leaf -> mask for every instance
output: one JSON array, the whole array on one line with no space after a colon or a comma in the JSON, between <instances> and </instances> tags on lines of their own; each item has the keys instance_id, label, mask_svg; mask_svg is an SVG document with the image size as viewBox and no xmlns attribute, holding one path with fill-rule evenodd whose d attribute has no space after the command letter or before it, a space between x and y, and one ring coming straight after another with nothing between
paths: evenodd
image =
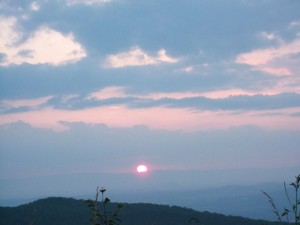
<instances>
[{"instance_id":1,"label":"leaf","mask_svg":"<svg viewBox=\"0 0 300 225\"><path fill-rule=\"evenodd\" d=\"M102 193L103 193L107 190L103 187L100 188L102 189L98 190Z\"/></svg>"},{"instance_id":2,"label":"leaf","mask_svg":"<svg viewBox=\"0 0 300 225\"><path fill-rule=\"evenodd\" d=\"M285 216L289 214L290 211L289 210L285 208L284 211L281 216Z\"/></svg>"},{"instance_id":3,"label":"leaf","mask_svg":"<svg viewBox=\"0 0 300 225\"><path fill-rule=\"evenodd\" d=\"M297 188L297 185L294 183L289 184L295 188Z\"/></svg>"},{"instance_id":4,"label":"leaf","mask_svg":"<svg viewBox=\"0 0 300 225\"><path fill-rule=\"evenodd\" d=\"M279 222L281 222L281 218L278 210L271 196L267 193L265 191L261 190L262 193L268 198L269 202L271 205L273 209L274 210L272 210L275 215L276 215Z\"/></svg>"}]
</instances>

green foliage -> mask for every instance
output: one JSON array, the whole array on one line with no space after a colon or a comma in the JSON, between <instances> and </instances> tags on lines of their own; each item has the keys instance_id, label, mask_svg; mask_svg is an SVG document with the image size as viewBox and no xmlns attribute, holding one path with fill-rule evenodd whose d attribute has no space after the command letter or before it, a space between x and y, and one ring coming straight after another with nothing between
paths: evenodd
<instances>
[{"instance_id":1,"label":"green foliage","mask_svg":"<svg viewBox=\"0 0 300 225\"><path fill-rule=\"evenodd\" d=\"M284 209L282 213L280 214L278 209L273 199L269 194L264 191L261 192L267 197L267 198L273 209L273 211L276 216L278 221L280 222L284 221L283 220L284 217L289 224L290 221L289 216L292 214L294 222L295 225L300 225L300 213L299 208L300 204L300 200L298 196L298 192L300 185L300 173L299 175L295 177L295 182L290 183L290 186L292 186L294 190L295 194L295 197L294 202L292 201L291 200L289 193L288 193L286 184L284 181L284 186L285 194L289 204L289 207L284 207Z\"/></svg>"},{"instance_id":2,"label":"green foliage","mask_svg":"<svg viewBox=\"0 0 300 225\"><path fill-rule=\"evenodd\" d=\"M106 192L106 189L97 187L96 192L95 200L86 200L86 202L91 209L92 211L92 218L91 220L93 225L117 225L121 223L121 221L118 217L119 212L122 207L123 209L123 204L117 204L116 208L112 211L108 211L107 208L110 202L110 198L104 197L104 192ZM99 193L101 193L101 204L99 207L98 197L99 199Z\"/></svg>"}]
</instances>

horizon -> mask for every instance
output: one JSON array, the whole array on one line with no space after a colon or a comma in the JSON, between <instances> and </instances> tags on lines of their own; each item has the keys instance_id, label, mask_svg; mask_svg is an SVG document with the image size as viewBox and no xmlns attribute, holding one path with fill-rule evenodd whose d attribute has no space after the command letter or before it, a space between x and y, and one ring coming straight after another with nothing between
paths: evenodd
<instances>
[{"instance_id":1,"label":"horizon","mask_svg":"<svg viewBox=\"0 0 300 225\"><path fill-rule=\"evenodd\" d=\"M267 198L262 194L262 190L267 192L276 203L280 202L281 204L277 205L278 209L281 210L283 205L290 204L283 194L284 190L282 183L267 183L258 185L256 184L248 185L243 184L226 186L207 187L187 189L153 190L113 190L109 190L105 188L107 192L106 196L110 198L112 202L126 204L136 204L141 203L148 204L165 205L170 207L174 206L192 209L199 212L206 212L222 214L228 216L237 216L257 220L276 221L276 217L270 206ZM83 201L89 199L94 199L96 193L89 193L73 195L69 192L66 194L55 194L43 196L37 196L29 198L3 199L0 200L0 207L16 207L30 204L40 200L51 198L69 198ZM287 188L288 193L294 195L293 191L289 185ZM226 207L230 204L231 207Z\"/></svg>"}]
</instances>

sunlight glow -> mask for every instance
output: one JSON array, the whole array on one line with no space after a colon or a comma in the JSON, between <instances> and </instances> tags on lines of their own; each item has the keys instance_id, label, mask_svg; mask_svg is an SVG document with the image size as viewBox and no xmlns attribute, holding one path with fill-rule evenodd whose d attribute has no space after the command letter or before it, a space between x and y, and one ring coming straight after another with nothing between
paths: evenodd
<instances>
[{"instance_id":1,"label":"sunlight glow","mask_svg":"<svg viewBox=\"0 0 300 225\"><path fill-rule=\"evenodd\" d=\"M143 165L139 165L139 167L138 165L136 169L138 173L146 173L148 170L147 166Z\"/></svg>"}]
</instances>

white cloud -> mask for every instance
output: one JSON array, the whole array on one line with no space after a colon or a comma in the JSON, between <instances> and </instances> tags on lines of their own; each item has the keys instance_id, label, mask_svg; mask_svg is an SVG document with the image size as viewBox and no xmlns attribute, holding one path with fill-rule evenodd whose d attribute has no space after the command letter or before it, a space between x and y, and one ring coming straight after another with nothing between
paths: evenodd
<instances>
[{"instance_id":1,"label":"white cloud","mask_svg":"<svg viewBox=\"0 0 300 225\"><path fill-rule=\"evenodd\" d=\"M10 17L6 18L1 18L0 27L0 53L4 54L4 57L0 63L1 66L8 66L12 64L20 65L24 63L33 64L49 64L57 66L62 64L75 62L87 56L83 47L79 43L75 41L74 35L71 33L65 35L48 27L41 27L31 34L27 40L20 42L23 35L21 31L17 29L17 19L14 17Z\"/></svg>"},{"instance_id":2,"label":"white cloud","mask_svg":"<svg viewBox=\"0 0 300 225\"><path fill-rule=\"evenodd\" d=\"M284 42L277 47L267 48L263 49L259 49L246 53L237 56L236 63L249 65L256 69L270 74L277 75L294 75L298 73L300 64L298 54L300 54L300 39L296 39L288 43Z\"/></svg>"},{"instance_id":3,"label":"white cloud","mask_svg":"<svg viewBox=\"0 0 300 225\"><path fill-rule=\"evenodd\" d=\"M113 1L111 0L67 0L67 5L72 6L70 5L80 4L91 5L98 4L102 4L107 3Z\"/></svg>"},{"instance_id":4,"label":"white cloud","mask_svg":"<svg viewBox=\"0 0 300 225\"><path fill-rule=\"evenodd\" d=\"M33 11L39 11L40 10L40 6L38 2L35 1L30 4L30 9Z\"/></svg>"},{"instance_id":5,"label":"white cloud","mask_svg":"<svg viewBox=\"0 0 300 225\"><path fill-rule=\"evenodd\" d=\"M275 33L261 32L260 35L260 37L266 40L272 41L273 40L280 42L283 40L276 34Z\"/></svg>"},{"instance_id":6,"label":"white cloud","mask_svg":"<svg viewBox=\"0 0 300 225\"><path fill-rule=\"evenodd\" d=\"M193 73L197 72L197 73L201 71L202 72L204 72L206 68L207 69L210 65L208 63L204 63L202 64L196 64L188 66L185 67L179 70L181 72L189 73Z\"/></svg>"},{"instance_id":7,"label":"white cloud","mask_svg":"<svg viewBox=\"0 0 300 225\"><path fill-rule=\"evenodd\" d=\"M152 65L164 63L174 63L178 62L178 59L172 57L167 55L166 50L162 49L157 52L157 55L152 56L148 54L138 47L135 47L130 49L130 50L126 52L122 52L114 55L109 55L106 59L103 67L112 68L131 67L135 66L139 66Z\"/></svg>"},{"instance_id":8,"label":"white cloud","mask_svg":"<svg viewBox=\"0 0 300 225\"><path fill-rule=\"evenodd\" d=\"M296 21L294 21L290 23L288 27L289 29L300 28L300 20Z\"/></svg>"},{"instance_id":9,"label":"white cloud","mask_svg":"<svg viewBox=\"0 0 300 225\"><path fill-rule=\"evenodd\" d=\"M260 36L268 40L272 40L275 39L275 34L273 33L262 32L260 35L262 35Z\"/></svg>"},{"instance_id":10,"label":"white cloud","mask_svg":"<svg viewBox=\"0 0 300 225\"><path fill-rule=\"evenodd\" d=\"M193 66L189 66L184 68L183 67L182 71L188 73L194 72L194 67Z\"/></svg>"},{"instance_id":11,"label":"white cloud","mask_svg":"<svg viewBox=\"0 0 300 225\"><path fill-rule=\"evenodd\" d=\"M15 44L20 40L22 36L21 32L18 32L17 21L18 20L14 17L1 17L0 15L0 52L1 52L6 48L12 47Z\"/></svg>"}]
</instances>

